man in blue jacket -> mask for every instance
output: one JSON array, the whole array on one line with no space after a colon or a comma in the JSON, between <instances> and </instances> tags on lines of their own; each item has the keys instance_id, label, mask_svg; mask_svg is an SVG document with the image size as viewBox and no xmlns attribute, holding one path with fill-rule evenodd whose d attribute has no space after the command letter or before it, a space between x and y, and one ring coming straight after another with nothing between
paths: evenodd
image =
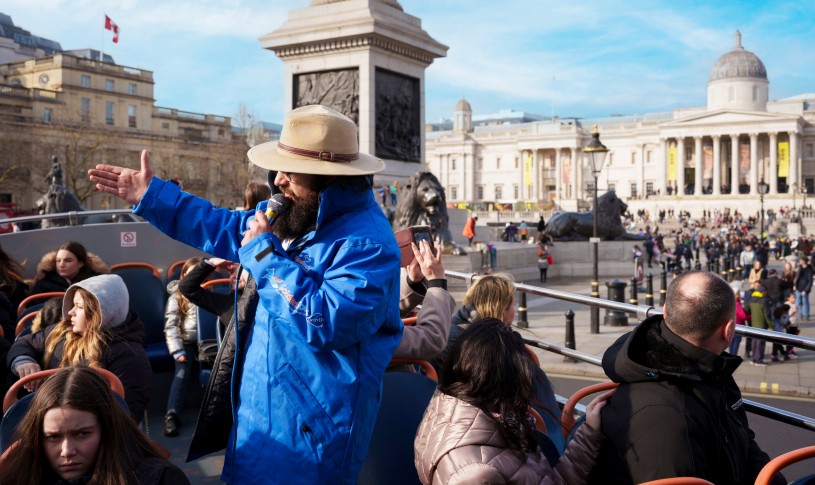
<instances>
[{"instance_id":1,"label":"man in blue jacket","mask_svg":"<svg viewBox=\"0 0 815 485\"><path fill-rule=\"evenodd\" d=\"M247 155L254 164L277 173L274 183L292 204L290 209L269 223L263 202L256 211L241 212L213 207L210 202L180 191L179 187L153 177L147 152L143 150L140 171L101 164L88 173L98 189L139 205L133 211L171 237L222 258L240 262L252 277L238 306L238 318L227 331L227 342L219 353L190 450L190 459L227 447L222 479L229 483L354 483L366 454L379 406L382 374L402 334L399 312L399 251L391 227L374 200L371 175L385 169L382 160L358 152L357 127L349 118L324 106L308 106L293 110L285 118L280 140L255 146Z\"/></svg>"}]
</instances>

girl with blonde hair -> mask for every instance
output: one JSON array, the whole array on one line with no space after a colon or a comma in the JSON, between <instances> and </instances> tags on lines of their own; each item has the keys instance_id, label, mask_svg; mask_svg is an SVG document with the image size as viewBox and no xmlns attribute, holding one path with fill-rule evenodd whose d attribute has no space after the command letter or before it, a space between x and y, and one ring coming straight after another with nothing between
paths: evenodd
<instances>
[{"instance_id":1,"label":"girl with blonde hair","mask_svg":"<svg viewBox=\"0 0 815 485\"><path fill-rule=\"evenodd\" d=\"M45 369L82 365L105 368L115 374L123 383L126 401L131 415L138 424L141 419L150 396L152 381L152 373L149 361L142 345L145 330L143 324L136 314L129 311L129 294L123 280L117 275L99 275L74 284L67 291L62 304L63 317L59 323L49 326L43 331L19 338L9 350L7 361L12 372L21 377ZM35 390L36 382L26 388Z\"/></svg>"}]
</instances>

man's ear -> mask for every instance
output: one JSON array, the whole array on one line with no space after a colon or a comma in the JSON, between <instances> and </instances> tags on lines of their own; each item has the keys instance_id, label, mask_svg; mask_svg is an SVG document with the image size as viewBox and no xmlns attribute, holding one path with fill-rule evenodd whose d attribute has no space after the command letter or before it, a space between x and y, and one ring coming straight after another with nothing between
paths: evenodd
<instances>
[{"instance_id":1,"label":"man's ear","mask_svg":"<svg viewBox=\"0 0 815 485\"><path fill-rule=\"evenodd\" d=\"M736 326L735 319L730 319L721 327L722 337L728 346L733 339L735 335L735 330Z\"/></svg>"}]
</instances>

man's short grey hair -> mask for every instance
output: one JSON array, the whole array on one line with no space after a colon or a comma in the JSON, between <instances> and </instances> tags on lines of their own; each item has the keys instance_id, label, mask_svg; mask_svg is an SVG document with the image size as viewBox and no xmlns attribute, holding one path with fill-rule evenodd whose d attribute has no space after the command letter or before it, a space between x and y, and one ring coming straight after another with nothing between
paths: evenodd
<instances>
[{"instance_id":1,"label":"man's short grey hair","mask_svg":"<svg viewBox=\"0 0 815 485\"><path fill-rule=\"evenodd\" d=\"M706 339L725 323L735 318L735 301L733 289L725 280L715 274L699 271L693 271L679 275L669 286L666 297L666 322L669 328L678 335L689 340L698 341Z\"/></svg>"}]
</instances>

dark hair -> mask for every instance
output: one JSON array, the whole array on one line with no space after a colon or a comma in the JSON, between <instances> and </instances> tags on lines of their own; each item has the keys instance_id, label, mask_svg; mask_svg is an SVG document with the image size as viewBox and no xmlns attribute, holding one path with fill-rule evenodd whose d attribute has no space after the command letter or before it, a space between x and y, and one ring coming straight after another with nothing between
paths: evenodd
<instances>
[{"instance_id":1,"label":"dark hair","mask_svg":"<svg viewBox=\"0 0 815 485\"><path fill-rule=\"evenodd\" d=\"M58 324L63 317L62 313L63 299L62 297L56 297L46 300L31 326L31 333L36 333L52 325Z\"/></svg>"},{"instance_id":2,"label":"dark hair","mask_svg":"<svg viewBox=\"0 0 815 485\"><path fill-rule=\"evenodd\" d=\"M254 210L258 203L271 197L272 192L269 186L259 180L252 180L247 183L244 192L244 210Z\"/></svg>"},{"instance_id":3,"label":"dark hair","mask_svg":"<svg viewBox=\"0 0 815 485\"><path fill-rule=\"evenodd\" d=\"M526 419L534 391L532 368L534 364L527 351L520 335L499 319L487 318L474 322L457 338L439 371L439 391L457 398L480 409L490 416L497 414L496 420L511 449L523 452L530 452L538 449L534 434L534 425Z\"/></svg>"},{"instance_id":4,"label":"dark hair","mask_svg":"<svg viewBox=\"0 0 815 485\"><path fill-rule=\"evenodd\" d=\"M43 453L42 424L48 410L59 407L65 407L94 414L100 426L101 436L96 463L89 482L108 485L138 483L138 464L144 457L161 456L155 447L136 426L134 421L115 398L106 379L89 367L68 367L60 370L44 381L35 394L29 410L18 426L14 436L17 446L0 471L0 483L38 484L55 474Z\"/></svg>"},{"instance_id":5,"label":"dark hair","mask_svg":"<svg viewBox=\"0 0 815 485\"><path fill-rule=\"evenodd\" d=\"M95 273L91 266L90 258L87 251L82 244L73 241L69 241L62 244L57 250L66 250L72 253L77 259L79 261L83 263L77 275L71 283L75 283L83 280L95 275Z\"/></svg>"},{"instance_id":6,"label":"dark hair","mask_svg":"<svg viewBox=\"0 0 815 485\"><path fill-rule=\"evenodd\" d=\"M681 337L696 340L703 340L709 337L723 324L735 318L735 300L733 296L733 290L726 281L717 275L701 271L691 271L676 277L670 285L666 295L666 323L672 331Z\"/></svg>"},{"instance_id":7,"label":"dark hair","mask_svg":"<svg viewBox=\"0 0 815 485\"><path fill-rule=\"evenodd\" d=\"M24 270L22 265L12 258L9 254L5 252L0 244L0 290L11 294L15 292L17 286L23 282L18 278L21 278Z\"/></svg>"}]
</instances>

